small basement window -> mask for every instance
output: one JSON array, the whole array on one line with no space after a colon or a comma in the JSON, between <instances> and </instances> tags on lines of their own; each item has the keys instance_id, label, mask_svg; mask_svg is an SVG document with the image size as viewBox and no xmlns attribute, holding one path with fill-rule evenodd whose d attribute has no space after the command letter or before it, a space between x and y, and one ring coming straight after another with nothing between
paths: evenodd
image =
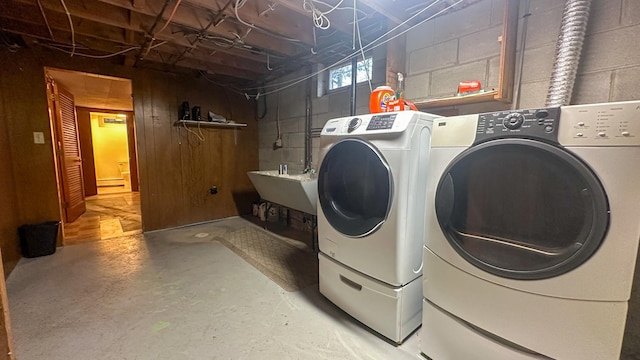
<instances>
[{"instance_id":1,"label":"small basement window","mask_svg":"<svg viewBox=\"0 0 640 360\"><path fill-rule=\"evenodd\" d=\"M331 69L329 73L329 90L337 89L351 85L352 66L349 64L337 68ZM372 78L372 58L369 57L365 59L357 62L357 83L363 82Z\"/></svg>"}]
</instances>

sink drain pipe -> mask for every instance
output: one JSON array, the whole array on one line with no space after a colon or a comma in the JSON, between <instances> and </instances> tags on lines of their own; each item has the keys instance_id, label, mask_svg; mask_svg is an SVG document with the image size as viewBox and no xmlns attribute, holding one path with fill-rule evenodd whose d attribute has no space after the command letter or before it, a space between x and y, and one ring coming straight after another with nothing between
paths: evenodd
<instances>
[{"instance_id":1,"label":"sink drain pipe","mask_svg":"<svg viewBox=\"0 0 640 360\"><path fill-rule=\"evenodd\" d=\"M586 32L590 9L591 0L567 0L564 8L559 35L557 40L554 64L546 100L546 107L552 107L566 105L570 104L571 99L580 59Z\"/></svg>"},{"instance_id":2,"label":"sink drain pipe","mask_svg":"<svg viewBox=\"0 0 640 360\"><path fill-rule=\"evenodd\" d=\"M312 120L312 93L313 83L311 74L313 70L310 66L308 72L309 77L306 82L307 82L305 98L305 119L304 142L304 171L305 173L311 170L312 160L312 143L311 132Z\"/></svg>"}]
</instances>

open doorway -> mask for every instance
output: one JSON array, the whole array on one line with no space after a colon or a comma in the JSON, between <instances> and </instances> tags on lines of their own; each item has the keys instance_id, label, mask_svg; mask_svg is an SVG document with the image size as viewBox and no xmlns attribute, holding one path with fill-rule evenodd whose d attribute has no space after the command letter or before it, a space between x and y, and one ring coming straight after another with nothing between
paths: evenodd
<instances>
[{"instance_id":1,"label":"open doorway","mask_svg":"<svg viewBox=\"0 0 640 360\"><path fill-rule=\"evenodd\" d=\"M129 111L120 111L98 110L81 107L77 107L78 127L81 149L83 156L83 175L85 194L87 196L136 191L139 191L137 172L137 159L135 149L135 132L133 124L133 113Z\"/></svg>"},{"instance_id":2,"label":"open doorway","mask_svg":"<svg viewBox=\"0 0 640 360\"><path fill-rule=\"evenodd\" d=\"M90 112L92 142L97 194L100 195L125 192L131 192L131 181L129 163L129 154L128 150L126 126L126 115L117 113L113 114L100 112Z\"/></svg>"},{"instance_id":3,"label":"open doorway","mask_svg":"<svg viewBox=\"0 0 640 360\"><path fill-rule=\"evenodd\" d=\"M138 180L136 143L131 84L130 80L88 73L49 68L45 68L47 89L50 94L49 108L54 144L55 162L62 222L63 244L67 245L93 241L140 233L142 229L140 199Z\"/></svg>"}]
</instances>

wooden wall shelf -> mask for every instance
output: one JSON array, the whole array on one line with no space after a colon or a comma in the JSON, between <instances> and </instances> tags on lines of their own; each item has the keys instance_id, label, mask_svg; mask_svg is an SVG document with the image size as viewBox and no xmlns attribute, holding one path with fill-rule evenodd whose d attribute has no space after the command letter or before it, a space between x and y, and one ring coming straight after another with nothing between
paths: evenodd
<instances>
[{"instance_id":1,"label":"wooden wall shelf","mask_svg":"<svg viewBox=\"0 0 640 360\"><path fill-rule=\"evenodd\" d=\"M194 126L216 128L234 128L245 127L248 125L244 123L224 123L204 121L188 120L179 120L174 123L175 126L185 125L186 126Z\"/></svg>"},{"instance_id":2,"label":"wooden wall shelf","mask_svg":"<svg viewBox=\"0 0 640 360\"><path fill-rule=\"evenodd\" d=\"M415 105L421 110L428 109L495 101L506 103L512 102L515 73L516 38L517 34L519 7L520 0L506 0L504 5L502 33L498 40L501 44L498 86L497 90L490 91L478 94L462 96L457 96L421 101L414 101Z\"/></svg>"},{"instance_id":3,"label":"wooden wall shelf","mask_svg":"<svg viewBox=\"0 0 640 360\"><path fill-rule=\"evenodd\" d=\"M460 96L456 96L444 98L439 98L423 101L415 102L416 107L420 109L433 108L478 103L483 102L492 101L496 100L496 97L499 91L495 90L487 92L470 95Z\"/></svg>"}]
</instances>

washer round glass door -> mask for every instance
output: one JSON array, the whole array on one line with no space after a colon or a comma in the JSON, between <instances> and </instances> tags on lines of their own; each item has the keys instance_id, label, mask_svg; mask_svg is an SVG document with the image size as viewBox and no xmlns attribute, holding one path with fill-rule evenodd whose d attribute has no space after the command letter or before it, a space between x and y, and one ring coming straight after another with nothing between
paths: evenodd
<instances>
[{"instance_id":1,"label":"washer round glass door","mask_svg":"<svg viewBox=\"0 0 640 360\"><path fill-rule=\"evenodd\" d=\"M366 142L358 139L346 139L337 143L329 149L322 162L318 175L318 196L323 214L332 227L344 235L355 237L365 236L377 230L387 218L392 198L392 178L390 169L383 157L373 146Z\"/></svg>"},{"instance_id":2,"label":"washer round glass door","mask_svg":"<svg viewBox=\"0 0 640 360\"><path fill-rule=\"evenodd\" d=\"M501 139L487 142L468 149L455 158L443 174L436 191L436 212L439 224L451 246L464 258L476 267L501 277L517 279L542 279L557 276L580 266L596 251L606 235L609 222L609 211L608 200L600 182L591 170L571 153L558 147L537 141L525 139Z\"/></svg>"}]
</instances>

